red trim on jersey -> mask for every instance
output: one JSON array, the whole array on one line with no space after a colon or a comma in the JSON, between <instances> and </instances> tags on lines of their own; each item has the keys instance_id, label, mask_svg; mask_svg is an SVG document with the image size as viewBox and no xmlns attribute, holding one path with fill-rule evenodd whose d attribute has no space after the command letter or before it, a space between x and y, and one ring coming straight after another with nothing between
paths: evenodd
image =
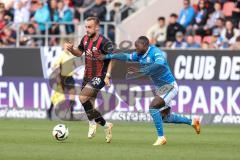
<instances>
[{"instance_id":1,"label":"red trim on jersey","mask_svg":"<svg viewBox=\"0 0 240 160\"><path fill-rule=\"evenodd\" d=\"M83 44L84 50L86 45L88 41L88 39L89 37L86 35L85 35L83 40Z\"/></svg>"},{"instance_id":2,"label":"red trim on jersey","mask_svg":"<svg viewBox=\"0 0 240 160\"><path fill-rule=\"evenodd\" d=\"M93 77L92 68L92 64L93 58L92 60L92 55L87 55L87 53L85 53L85 76L88 78L93 78L92 75ZM92 51L93 42L90 38L89 46L88 44L87 50L91 50Z\"/></svg>"},{"instance_id":3,"label":"red trim on jersey","mask_svg":"<svg viewBox=\"0 0 240 160\"><path fill-rule=\"evenodd\" d=\"M102 60L96 60L96 76L102 76L103 72L102 74L102 70L104 65L104 61ZM103 38L104 37L100 36L97 42L96 47L98 51L102 42ZM97 54L102 54L99 52L97 52Z\"/></svg>"}]
</instances>

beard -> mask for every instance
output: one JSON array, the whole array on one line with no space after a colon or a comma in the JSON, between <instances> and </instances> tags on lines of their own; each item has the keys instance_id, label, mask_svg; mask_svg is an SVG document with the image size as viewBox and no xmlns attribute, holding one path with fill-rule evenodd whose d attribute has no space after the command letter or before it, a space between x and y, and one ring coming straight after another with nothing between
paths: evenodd
<instances>
[{"instance_id":1,"label":"beard","mask_svg":"<svg viewBox=\"0 0 240 160\"><path fill-rule=\"evenodd\" d=\"M89 33L87 33L87 34L89 38L93 38L96 34L96 32L91 34Z\"/></svg>"},{"instance_id":2,"label":"beard","mask_svg":"<svg viewBox=\"0 0 240 160\"><path fill-rule=\"evenodd\" d=\"M139 50L138 53L139 55L143 55L147 52L144 50Z\"/></svg>"}]
</instances>

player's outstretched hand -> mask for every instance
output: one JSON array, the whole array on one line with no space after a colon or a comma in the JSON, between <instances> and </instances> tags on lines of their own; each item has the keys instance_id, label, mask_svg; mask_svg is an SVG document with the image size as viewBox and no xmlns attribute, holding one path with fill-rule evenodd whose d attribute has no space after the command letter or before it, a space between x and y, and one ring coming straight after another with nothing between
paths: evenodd
<instances>
[{"instance_id":1,"label":"player's outstretched hand","mask_svg":"<svg viewBox=\"0 0 240 160\"><path fill-rule=\"evenodd\" d=\"M101 54L98 54L95 58L98 60L104 60L105 59L105 55L104 55L100 53Z\"/></svg>"}]
</instances>

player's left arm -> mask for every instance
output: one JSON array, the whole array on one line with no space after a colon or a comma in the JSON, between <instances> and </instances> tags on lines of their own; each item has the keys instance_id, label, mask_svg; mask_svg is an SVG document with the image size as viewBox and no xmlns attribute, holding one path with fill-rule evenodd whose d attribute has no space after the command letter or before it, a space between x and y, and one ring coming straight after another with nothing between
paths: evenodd
<instances>
[{"instance_id":1,"label":"player's left arm","mask_svg":"<svg viewBox=\"0 0 240 160\"><path fill-rule=\"evenodd\" d=\"M111 80L112 69L115 63L115 60L111 60L108 66L106 75L104 81L107 86L110 87L110 78Z\"/></svg>"},{"instance_id":2,"label":"player's left arm","mask_svg":"<svg viewBox=\"0 0 240 160\"><path fill-rule=\"evenodd\" d=\"M100 47L101 53L99 55L105 56L110 53L112 53L114 49L113 46L114 46L112 42L107 39L104 38L102 43ZM110 82L112 71L113 66L114 64L114 60L110 60L109 64L108 65L106 76L105 75L104 81L106 85L106 86L110 87Z\"/></svg>"}]
</instances>

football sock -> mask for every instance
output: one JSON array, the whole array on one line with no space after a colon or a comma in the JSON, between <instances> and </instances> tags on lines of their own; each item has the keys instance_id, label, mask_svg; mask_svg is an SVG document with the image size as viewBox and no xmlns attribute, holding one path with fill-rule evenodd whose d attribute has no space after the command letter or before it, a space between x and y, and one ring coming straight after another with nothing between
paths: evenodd
<instances>
[{"instance_id":1,"label":"football sock","mask_svg":"<svg viewBox=\"0 0 240 160\"><path fill-rule=\"evenodd\" d=\"M91 122L89 119L89 124L93 125L97 125L96 124L95 120L91 120Z\"/></svg>"},{"instance_id":2,"label":"football sock","mask_svg":"<svg viewBox=\"0 0 240 160\"><path fill-rule=\"evenodd\" d=\"M161 111L160 113L159 109L149 109L150 115L152 116L155 126L157 130L157 133L159 137L163 136L163 129L162 118Z\"/></svg>"},{"instance_id":3,"label":"football sock","mask_svg":"<svg viewBox=\"0 0 240 160\"><path fill-rule=\"evenodd\" d=\"M99 112L95 109L93 107L91 102L90 101L86 101L86 102L82 104L84 108L86 113L89 120L91 121L95 119L95 122L101 125L102 126L104 126L106 123L105 119L104 119L100 113L101 112Z\"/></svg>"},{"instance_id":4,"label":"football sock","mask_svg":"<svg viewBox=\"0 0 240 160\"><path fill-rule=\"evenodd\" d=\"M166 123L168 123L182 124L180 123L185 124L191 125L192 124L192 120L186 117L178 115L179 114L170 114L166 116L163 118L163 121Z\"/></svg>"},{"instance_id":5,"label":"football sock","mask_svg":"<svg viewBox=\"0 0 240 160\"><path fill-rule=\"evenodd\" d=\"M102 116L95 119L96 124L97 123L101 125L101 126L105 126L106 122L104 118Z\"/></svg>"}]
</instances>

